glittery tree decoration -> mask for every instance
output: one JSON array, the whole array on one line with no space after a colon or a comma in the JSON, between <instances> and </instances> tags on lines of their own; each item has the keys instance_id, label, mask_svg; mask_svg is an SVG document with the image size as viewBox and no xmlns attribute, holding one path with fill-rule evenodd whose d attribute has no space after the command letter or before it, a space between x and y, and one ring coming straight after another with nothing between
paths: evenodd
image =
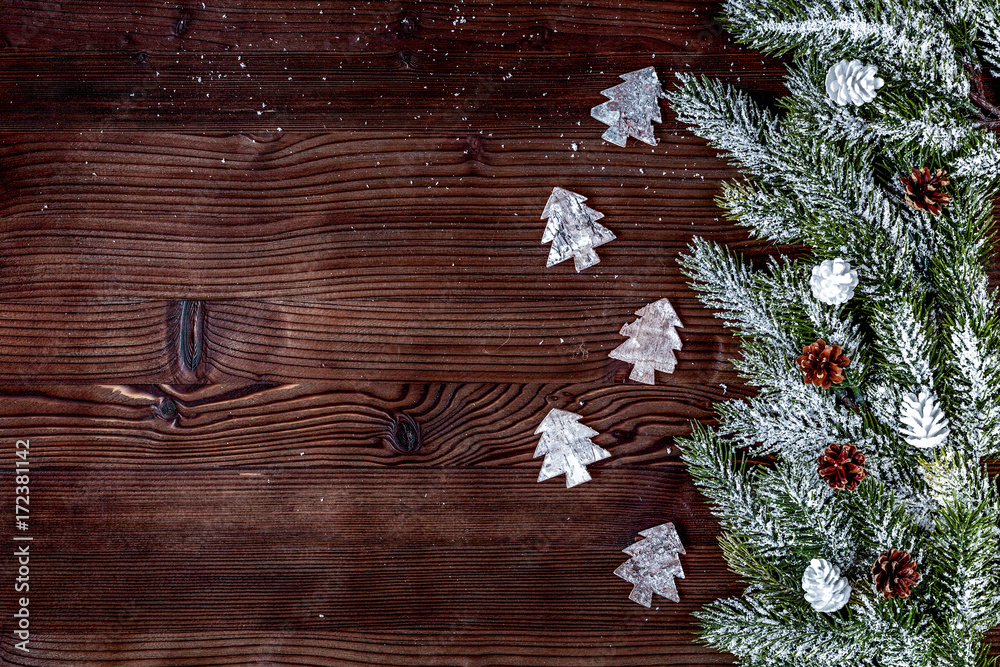
<instances>
[{"instance_id":1,"label":"glittery tree decoration","mask_svg":"<svg viewBox=\"0 0 1000 667\"><path fill-rule=\"evenodd\" d=\"M674 578L684 576L678 555L686 553L673 523L666 523L642 531L638 534L646 538L631 545L622 551L632 557L616 569L614 574L633 584L633 589L629 596L631 600L647 607L651 606L653 592L676 602L680 601Z\"/></svg>"},{"instance_id":2,"label":"glittery tree decoration","mask_svg":"<svg viewBox=\"0 0 1000 667\"><path fill-rule=\"evenodd\" d=\"M594 429L579 423L581 416L565 410L552 409L534 432L543 434L533 456L545 455L538 479L539 483L565 472L567 488L590 480L591 477L584 466L609 457L611 453L591 442L590 438L599 434Z\"/></svg>"},{"instance_id":3,"label":"glittery tree decoration","mask_svg":"<svg viewBox=\"0 0 1000 667\"><path fill-rule=\"evenodd\" d=\"M541 215L542 219L548 219L548 223L543 234L542 243L552 242L547 264L548 268L573 256L576 270L579 272L599 262L599 258L593 249L616 238L612 232L597 222L604 217L603 214L585 205L586 197L559 187L554 187Z\"/></svg>"},{"instance_id":4,"label":"glittery tree decoration","mask_svg":"<svg viewBox=\"0 0 1000 667\"><path fill-rule=\"evenodd\" d=\"M609 126L601 137L612 144L624 147L629 135L654 147L657 143L653 133L652 121L662 122L658 99L665 97L653 66L621 75L626 82L604 90L601 94L612 99L590 109L592 117Z\"/></svg>"},{"instance_id":5,"label":"glittery tree decoration","mask_svg":"<svg viewBox=\"0 0 1000 667\"><path fill-rule=\"evenodd\" d=\"M635 311L639 319L624 325L620 331L620 335L631 337L609 353L609 357L634 364L629 378L635 381L655 385L655 370L672 373L676 365L675 350L681 349L682 344L675 327L683 327L669 300L664 298Z\"/></svg>"}]
</instances>

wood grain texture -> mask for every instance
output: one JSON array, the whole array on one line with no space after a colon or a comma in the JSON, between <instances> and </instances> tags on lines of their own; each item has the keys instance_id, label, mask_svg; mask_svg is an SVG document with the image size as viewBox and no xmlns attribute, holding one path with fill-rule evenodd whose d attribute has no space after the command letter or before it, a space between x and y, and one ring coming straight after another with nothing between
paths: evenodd
<instances>
[{"instance_id":1,"label":"wood grain texture","mask_svg":"<svg viewBox=\"0 0 1000 667\"><path fill-rule=\"evenodd\" d=\"M187 50L205 52L384 51L399 50L437 52L485 51L606 52L723 50L728 44L727 36L714 19L714 13L706 2L651 0L635 7L608 0L591 2L543 0L528 2L455 3L433 2L341 2L326 0L305 6L290 1L258 0L229 3L69 2L56 4L37 0L3 0L4 21L0 34L7 49L54 51L121 51L146 52ZM612 25L629 25L628 32L610 32Z\"/></svg>"},{"instance_id":2,"label":"wood grain texture","mask_svg":"<svg viewBox=\"0 0 1000 667\"><path fill-rule=\"evenodd\" d=\"M499 130L553 136L589 117L589 108L605 99L598 92L620 81L617 75L654 64L665 74L676 71L703 72L769 95L780 91L784 68L753 53L658 54L580 53L547 54L522 51L508 54L416 52L206 54L179 52L138 56L122 52L46 53L0 53L0 77L9 92L9 104L0 105L0 132L163 130L246 132L372 130L424 133L447 137Z\"/></svg>"},{"instance_id":3,"label":"wood grain texture","mask_svg":"<svg viewBox=\"0 0 1000 667\"><path fill-rule=\"evenodd\" d=\"M356 131L202 134L103 132L0 135L0 158L4 166L0 192L0 213L6 217L30 214L123 217L162 214L165 227L174 216L204 216L209 224L241 222L244 229L269 218L323 216L347 230L354 221L397 223L415 219L421 222L516 222L514 213L537 223L555 181L586 189L590 198L609 198L618 205L618 219L629 226L688 213L700 224L720 217L712 198L721 180L735 178L738 173L716 158L717 152L673 122L657 126L661 142L656 148L633 142L621 149L601 140L601 123L574 118L565 129L536 136L507 132L419 135L401 131Z\"/></svg>"},{"instance_id":4,"label":"wood grain texture","mask_svg":"<svg viewBox=\"0 0 1000 667\"><path fill-rule=\"evenodd\" d=\"M293 469L185 470L148 472L116 469L38 473L35 483L41 540L34 543L33 570L44 578L33 591L32 614L60 632L108 638L99 653L101 661L137 664L142 655L118 649L116 644L186 632L212 633L188 647L227 654L225 636L286 634L290 655L245 655L246 664L302 664L297 652L316 652L314 664L337 664L338 643L344 636L399 632L411 637L406 648L368 648L359 663L375 664L381 652L400 652L391 664L420 664L418 655L452 654L457 664L548 664L571 636L585 643L560 659L582 665L685 664L711 653L693 646L690 612L714 597L738 592L732 577L719 574L720 556L703 503L680 470L624 470L604 475L604 484L583 495L535 482L535 471L407 468L394 471L390 486L381 470ZM657 602L658 610L645 609L627 600L630 585L611 574L639 530L666 519L684 526L686 580L680 583L682 603ZM70 644L47 651L49 631L41 627L37 652L27 660L8 651L9 664L80 664L88 652ZM461 647L485 640L495 656L467 655ZM509 635L535 636L526 647L511 641ZM538 639L562 634L553 645ZM165 664L184 664L162 654Z\"/></svg>"},{"instance_id":5,"label":"wood grain texture","mask_svg":"<svg viewBox=\"0 0 1000 667\"><path fill-rule=\"evenodd\" d=\"M511 382L561 381L619 384L625 381L632 366L609 358L607 353L626 340L618 332L645 302L590 299L562 303L546 301L531 303L479 302L390 302L384 301L314 302L298 300L271 302L214 302L208 307L205 346L212 369L208 377L223 381L234 377L262 380L358 378L368 380ZM720 330L720 322L691 298L674 299L683 326L684 349L678 353L679 365L673 374L659 374L661 384L674 386L678 391L741 382L728 361L736 352L733 339Z\"/></svg>"},{"instance_id":6,"label":"wood grain texture","mask_svg":"<svg viewBox=\"0 0 1000 667\"><path fill-rule=\"evenodd\" d=\"M590 383L515 384L478 383L402 383L353 381L334 383L174 386L87 385L83 386L45 385L11 386L0 401L0 442L29 436L41 438L45 445L33 454L37 465L59 469L105 468L164 469L234 468L244 466L313 467L518 467L537 468L540 461L531 459L539 438L533 432L550 408L568 409L582 415L584 423L601 432L594 442L612 451L614 457L597 465L605 468L677 465L679 453L673 439L688 434L690 420L710 419L714 402L741 395L731 388L708 384L690 387L630 385L601 386ZM420 431L421 448L404 455L390 445L394 425L403 415L411 418Z\"/></svg>"},{"instance_id":7,"label":"wood grain texture","mask_svg":"<svg viewBox=\"0 0 1000 667\"><path fill-rule=\"evenodd\" d=\"M692 644L690 611L717 596L736 593L738 584L723 571L708 510L665 442L679 422L648 417L676 400L664 388L622 387L597 390L588 385L371 385L366 387L315 385L225 387L57 386L10 391L0 403L0 441L29 437L32 457L32 569L40 578L32 592L32 618L45 619L30 657L15 652L6 636L1 647L9 664L195 664L292 664L629 665L718 664L722 658ZM570 405L601 431L614 457L593 467L594 480L568 493L559 480L538 484L532 430L549 407ZM639 530L669 520L677 521L688 549L680 605L662 602L649 611L627 600L629 585L611 575ZM411 414L423 433L422 449L402 455L384 442L393 414ZM12 498L3 494L0 514L12 512ZM689 416L705 415L705 406L689 405ZM10 466L0 476L13 481Z\"/></svg>"},{"instance_id":8,"label":"wood grain texture","mask_svg":"<svg viewBox=\"0 0 1000 667\"><path fill-rule=\"evenodd\" d=\"M793 249L756 242L721 218L712 198L735 172L666 112L658 146L609 147L588 111L621 73L654 64L668 86L675 70L718 76L767 102L782 91L783 64L733 46L717 23L718 3L675 1L370 2L255 0L190 2L0 0L0 352L0 442L32 441L32 654L21 653L0 623L2 663L42 666L261 665L597 666L730 664L730 658L694 644L692 611L713 599L740 591L716 545L717 527L679 460L676 442L720 400L748 395L728 363L736 341L693 300L675 258L697 232L759 257ZM622 383L629 369L605 357L635 309L662 296L672 299L685 324L679 370L651 387ZM618 238L601 249L602 263L579 275L568 263L546 270L540 211L555 184L584 193ZM611 574L640 529L675 520L686 546L680 605L657 599L649 610L628 601L629 585ZM590 467L594 480L568 491L560 479L538 484L535 426L554 407L577 411L613 456ZM0 487L12 488L11 457L0 457ZM15 599L0 595L0 617L10 619ZM11 581L13 560L0 557L0 578ZM0 515L10 517L14 497L2 493Z\"/></svg>"},{"instance_id":9,"label":"wood grain texture","mask_svg":"<svg viewBox=\"0 0 1000 667\"><path fill-rule=\"evenodd\" d=\"M626 340L618 332L646 302L603 299L534 302L349 300L336 302L295 299L270 301L164 302L88 300L10 301L3 305L6 316L0 323L0 382L114 381L186 383L357 379L396 382L593 382L596 386L626 383L631 365L608 358L608 352ZM735 342L691 296L674 300L683 322L684 347L674 374L659 374L659 383L683 392L724 384L737 390L742 383L728 360L736 353Z\"/></svg>"},{"instance_id":10,"label":"wood grain texture","mask_svg":"<svg viewBox=\"0 0 1000 667\"><path fill-rule=\"evenodd\" d=\"M213 632L156 632L142 637L107 633L97 639L91 634L48 633L40 642L45 657L37 660L13 655L9 664L36 667L71 665L78 667L107 667L138 664L168 667L276 665L284 666L369 665L376 666L479 667L543 665L547 667L682 665L731 665L728 659L691 643L688 628L663 627L658 637L626 644L630 635L621 630L612 636L606 629L595 637L591 632L533 630L529 634L488 627L478 631L442 632L430 643L424 634L411 632L334 630L330 631L277 629L265 632L243 631L237 640L226 629ZM671 647L669 655L657 650L654 641ZM546 623L546 618L536 618L539 627ZM59 656L69 656L67 661L60 660Z\"/></svg>"},{"instance_id":11,"label":"wood grain texture","mask_svg":"<svg viewBox=\"0 0 1000 667\"><path fill-rule=\"evenodd\" d=\"M194 137L174 135L64 135L46 141L8 137L0 154L7 168L0 173L0 252L8 259L0 265L0 283L10 298L64 297L213 299L260 298L306 295L334 299L365 297L422 299L611 297L652 300L687 292L675 259L696 234L735 244L755 256L775 252L767 243L745 241L746 233L721 220L713 199L722 179L734 176L703 143L678 132L652 151L634 147L618 156L602 146L596 129L591 137L538 140L481 136L418 140L401 135L309 135ZM554 183L569 185L589 197L618 238L604 247L601 263L580 275L567 262L546 270L540 214Z\"/></svg>"},{"instance_id":12,"label":"wood grain texture","mask_svg":"<svg viewBox=\"0 0 1000 667\"><path fill-rule=\"evenodd\" d=\"M100 378L116 377L137 382L169 380L175 376L168 344L173 316L169 302L160 301L117 301L83 302L67 300L51 301L43 302L4 301L0 307L4 315L0 320L0 382L28 382L49 379L88 381Z\"/></svg>"}]
</instances>

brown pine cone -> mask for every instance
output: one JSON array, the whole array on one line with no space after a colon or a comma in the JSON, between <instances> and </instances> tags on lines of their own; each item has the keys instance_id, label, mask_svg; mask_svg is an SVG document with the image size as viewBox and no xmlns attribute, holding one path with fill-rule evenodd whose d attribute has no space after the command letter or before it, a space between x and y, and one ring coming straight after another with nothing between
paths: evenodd
<instances>
[{"instance_id":1,"label":"brown pine cone","mask_svg":"<svg viewBox=\"0 0 1000 667\"><path fill-rule=\"evenodd\" d=\"M866 457L851 443L829 445L819 458L818 474L823 479L835 490L853 491L866 475L863 465Z\"/></svg>"},{"instance_id":2,"label":"brown pine cone","mask_svg":"<svg viewBox=\"0 0 1000 667\"><path fill-rule=\"evenodd\" d=\"M932 174L927 166L918 169L912 168L909 176L900 179L906 190L905 200L908 205L917 210L930 212L934 216L940 215L942 206L948 205L951 201L951 195L938 191L940 187L949 185L950 179L946 178L946 173L944 169L939 169Z\"/></svg>"},{"instance_id":3,"label":"brown pine cone","mask_svg":"<svg viewBox=\"0 0 1000 667\"><path fill-rule=\"evenodd\" d=\"M797 358L796 363L805 374L804 381L809 384L827 389L833 384L841 384L844 380L843 369L849 365L850 361L848 357L842 354L842 348L838 345L828 346L824 340L820 339L814 343L803 348L803 354Z\"/></svg>"},{"instance_id":4,"label":"brown pine cone","mask_svg":"<svg viewBox=\"0 0 1000 667\"><path fill-rule=\"evenodd\" d=\"M911 588L918 582L920 575L910 554L904 550L892 549L891 551L881 554L872 568L872 577L877 591L882 592L885 598L895 597L904 598L909 597Z\"/></svg>"}]
</instances>

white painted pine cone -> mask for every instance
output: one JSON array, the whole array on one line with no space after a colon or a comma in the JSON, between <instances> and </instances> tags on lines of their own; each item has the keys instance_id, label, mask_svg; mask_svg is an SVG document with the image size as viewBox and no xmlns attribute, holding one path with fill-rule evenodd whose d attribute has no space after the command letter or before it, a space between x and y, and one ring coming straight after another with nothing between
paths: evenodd
<instances>
[{"instance_id":1,"label":"white painted pine cone","mask_svg":"<svg viewBox=\"0 0 1000 667\"><path fill-rule=\"evenodd\" d=\"M860 106L873 100L877 92L884 84L884 80L875 76L877 69L875 65L865 65L856 60L841 60L829 69L825 80L827 93L838 105L843 106L852 103L856 106Z\"/></svg>"},{"instance_id":2,"label":"white painted pine cone","mask_svg":"<svg viewBox=\"0 0 1000 667\"><path fill-rule=\"evenodd\" d=\"M802 587L805 592L804 597L816 611L829 613L837 611L845 606L850 598L852 592L852 588L846 578L841 576L839 568L824 559L812 559L802 578Z\"/></svg>"},{"instance_id":3,"label":"white painted pine cone","mask_svg":"<svg viewBox=\"0 0 1000 667\"><path fill-rule=\"evenodd\" d=\"M923 389L917 394L907 394L902 401L900 420L905 426L901 431L907 443L915 447L926 449L938 446L945 442L950 432L948 419L941 410L934 396L927 389Z\"/></svg>"},{"instance_id":4,"label":"white painted pine cone","mask_svg":"<svg viewBox=\"0 0 1000 667\"><path fill-rule=\"evenodd\" d=\"M829 305L840 305L853 298L855 289L859 283L857 271L852 269L850 263L843 259L839 258L834 260L825 260L820 264L813 267L810 282L813 294L818 300Z\"/></svg>"}]
</instances>

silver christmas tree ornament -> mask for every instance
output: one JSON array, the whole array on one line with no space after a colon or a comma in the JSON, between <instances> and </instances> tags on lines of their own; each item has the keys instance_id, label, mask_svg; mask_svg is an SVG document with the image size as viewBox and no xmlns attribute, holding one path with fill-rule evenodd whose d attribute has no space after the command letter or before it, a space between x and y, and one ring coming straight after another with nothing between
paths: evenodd
<instances>
[{"instance_id":1,"label":"silver christmas tree ornament","mask_svg":"<svg viewBox=\"0 0 1000 667\"><path fill-rule=\"evenodd\" d=\"M629 596L631 600L647 607L651 606L652 594L656 593L675 602L679 602L679 596L674 579L684 576L678 555L686 553L673 523L666 523L642 531L638 534L645 538L622 550L632 557L616 569L614 574L633 584L633 589Z\"/></svg>"},{"instance_id":2,"label":"silver christmas tree ornament","mask_svg":"<svg viewBox=\"0 0 1000 667\"><path fill-rule=\"evenodd\" d=\"M604 90L601 94L612 99L590 109L592 117L609 126L601 137L612 144L625 147L629 135L654 147L657 143L653 131L652 122L662 122L658 99L666 97L653 67L646 68L620 75L626 82Z\"/></svg>"},{"instance_id":3,"label":"silver christmas tree ornament","mask_svg":"<svg viewBox=\"0 0 1000 667\"><path fill-rule=\"evenodd\" d=\"M935 398L928 389L923 389L918 393L909 393L903 399L901 409L900 420L904 426L901 430L902 435L907 443L915 447L925 449L939 446L945 442L950 432L948 420L940 408Z\"/></svg>"},{"instance_id":4,"label":"silver christmas tree ornament","mask_svg":"<svg viewBox=\"0 0 1000 667\"><path fill-rule=\"evenodd\" d=\"M846 605L852 593L852 588L846 578L841 576L839 568L824 559L812 559L802 578L802 587L805 592L804 597L816 611L828 613L838 611Z\"/></svg>"},{"instance_id":5,"label":"silver christmas tree ornament","mask_svg":"<svg viewBox=\"0 0 1000 667\"><path fill-rule=\"evenodd\" d=\"M851 268L850 263L843 259L838 258L834 260L826 260L813 268L810 283L814 297L818 300L829 305L840 305L853 298L855 289L859 283L857 271Z\"/></svg>"},{"instance_id":6,"label":"silver christmas tree ornament","mask_svg":"<svg viewBox=\"0 0 1000 667\"><path fill-rule=\"evenodd\" d=\"M605 216L601 213L584 204L588 198L560 187L554 187L540 217L548 220L542 239L542 243L552 242L547 262L547 268L573 257L577 273L598 263L600 259L593 249L616 238L612 232L597 222Z\"/></svg>"},{"instance_id":7,"label":"silver christmas tree ornament","mask_svg":"<svg viewBox=\"0 0 1000 667\"><path fill-rule=\"evenodd\" d=\"M857 60L841 60L829 69L825 81L827 93L838 105L842 106L852 103L856 106L861 106L872 101L876 95L876 91L884 86L884 80L875 76L878 68L874 65L866 65Z\"/></svg>"},{"instance_id":8,"label":"silver christmas tree ornament","mask_svg":"<svg viewBox=\"0 0 1000 667\"><path fill-rule=\"evenodd\" d=\"M675 351L681 349L682 343L675 327L684 327L668 299L661 299L639 309L635 313L640 318L630 323L626 323L620 330L620 335L629 336L628 340L609 352L609 358L635 364L628 378L638 382L655 385L655 370L673 373L676 365Z\"/></svg>"},{"instance_id":9,"label":"silver christmas tree ornament","mask_svg":"<svg viewBox=\"0 0 1000 667\"><path fill-rule=\"evenodd\" d=\"M553 408L546 416L534 433L542 435L533 457L545 456L538 479L540 483L565 472L567 488L589 481L591 477L585 466L596 461L610 457L611 453L590 441L591 437L598 435L597 431L579 422L581 416L572 412Z\"/></svg>"}]
</instances>

